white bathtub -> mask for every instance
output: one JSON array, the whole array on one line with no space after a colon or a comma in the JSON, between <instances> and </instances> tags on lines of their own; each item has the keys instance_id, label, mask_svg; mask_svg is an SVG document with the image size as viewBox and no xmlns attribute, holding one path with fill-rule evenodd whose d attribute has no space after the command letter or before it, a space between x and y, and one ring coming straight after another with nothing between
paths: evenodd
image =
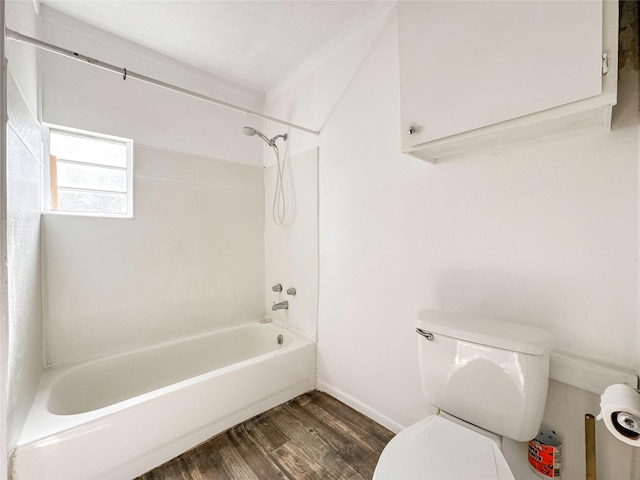
<instances>
[{"instance_id":1,"label":"white bathtub","mask_svg":"<svg viewBox=\"0 0 640 480\"><path fill-rule=\"evenodd\" d=\"M211 437L258 414L312 389L315 383L315 345L312 340L276 324L263 325L255 322L92 361L53 369L44 373L13 459L13 480L38 479L131 479L172 458ZM282 346L277 341L279 335L283 336Z\"/></svg>"}]
</instances>

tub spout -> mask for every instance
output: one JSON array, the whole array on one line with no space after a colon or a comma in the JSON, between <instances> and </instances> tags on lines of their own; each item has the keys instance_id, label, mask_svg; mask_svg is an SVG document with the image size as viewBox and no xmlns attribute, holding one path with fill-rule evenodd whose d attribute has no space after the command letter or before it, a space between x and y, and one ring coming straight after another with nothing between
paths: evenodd
<instances>
[{"instance_id":1,"label":"tub spout","mask_svg":"<svg viewBox=\"0 0 640 480\"><path fill-rule=\"evenodd\" d=\"M272 311L275 311L283 309L288 309L288 301L281 301L283 302L275 303L274 303L272 307Z\"/></svg>"}]
</instances>

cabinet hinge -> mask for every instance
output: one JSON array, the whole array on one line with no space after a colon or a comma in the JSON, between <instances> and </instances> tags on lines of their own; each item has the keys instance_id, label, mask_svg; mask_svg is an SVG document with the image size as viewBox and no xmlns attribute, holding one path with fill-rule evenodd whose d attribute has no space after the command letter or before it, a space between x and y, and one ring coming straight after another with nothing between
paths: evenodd
<instances>
[{"instance_id":1,"label":"cabinet hinge","mask_svg":"<svg viewBox=\"0 0 640 480\"><path fill-rule=\"evenodd\" d=\"M609 69L609 59L608 52L607 54L606 52L602 54L602 75L604 76L608 73Z\"/></svg>"}]
</instances>

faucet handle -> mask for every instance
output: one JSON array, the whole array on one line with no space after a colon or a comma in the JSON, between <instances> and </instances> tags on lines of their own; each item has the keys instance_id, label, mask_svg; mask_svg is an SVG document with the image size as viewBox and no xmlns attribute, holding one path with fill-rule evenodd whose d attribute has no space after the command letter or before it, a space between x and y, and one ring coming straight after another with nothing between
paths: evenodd
<instances>
[{"instance_id":1,"label":"faucet handle","mask_svg":"<svg viewBox=\"0 0 640 480\"><path fill-rule=\"evenodd\" d=\"M281 292L283 288L281 284L278 283L278 284L273 285L272 290L275 292Z\"/></svg>"},{"instance_id":2,"label":"faucet handle","mask_svg":"<svg viewBox=\"0 0 640 480\"><path fill-rule=\"evenodd\" d=\"M295 288L293 287L286 289L286 293L289 295L295 296L296 294L297 293Z\"/></svg>"}]
</instances>

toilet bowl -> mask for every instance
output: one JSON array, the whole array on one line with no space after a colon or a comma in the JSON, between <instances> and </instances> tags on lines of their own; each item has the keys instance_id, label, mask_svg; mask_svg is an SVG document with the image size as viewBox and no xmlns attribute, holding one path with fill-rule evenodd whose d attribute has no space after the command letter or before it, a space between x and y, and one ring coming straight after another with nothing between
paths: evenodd
<instances>
[{"instance_id":1,"label":"toilet bowl","mask_svg":"<svg viewBox=\"0 0 640 480\"><path fill-rule=\"evenodd\" d=\"M513 475L498 445L495 440L441 416L431 415L403 430L389 442L382 453L375 470L372 480L515 480Z\"/></svg>"}]
</instances>

